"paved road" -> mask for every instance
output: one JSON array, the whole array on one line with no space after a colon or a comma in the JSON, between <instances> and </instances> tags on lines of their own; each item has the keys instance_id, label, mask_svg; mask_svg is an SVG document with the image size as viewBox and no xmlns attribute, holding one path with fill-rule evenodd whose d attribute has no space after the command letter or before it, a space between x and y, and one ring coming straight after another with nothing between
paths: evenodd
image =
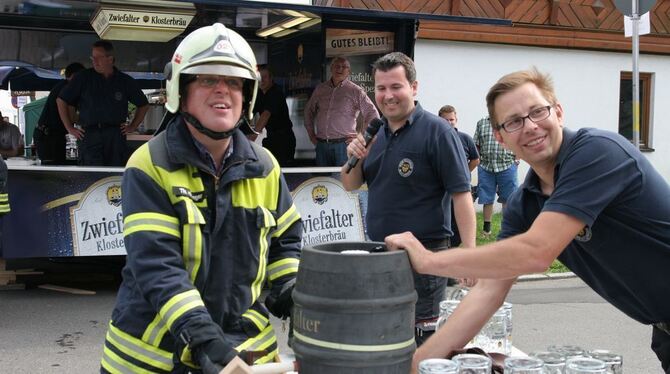
<instances>
[{"instance_id":1,"label":"paved road","mask_svg":"<svg viewBox=\"0 0 670 374\"><path fill-rule=\"evenodd\" d=\"M115 290L111 286L97 285L95 296L80 296L39 289L0 291L0 373L93 373L97 371L104 336L115 297ZM645 374L662 373L656 358L649 348L651 328L631 320L605 302L577 279L549 280L517 283L508 298L514 305L514 345L524 352L542 349L551 344L576 344L588 349L609 349L623 355L625 372L629 374Z\"/></svg>"}]
</instances>

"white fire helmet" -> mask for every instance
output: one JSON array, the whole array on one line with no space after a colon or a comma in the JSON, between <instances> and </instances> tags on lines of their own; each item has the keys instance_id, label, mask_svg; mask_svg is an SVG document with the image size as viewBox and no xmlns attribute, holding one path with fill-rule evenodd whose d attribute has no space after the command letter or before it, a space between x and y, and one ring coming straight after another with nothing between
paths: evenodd
<instances>
[{"instance_id":1,"label":"white fire helmet","mask_svg":"<svg viewBox=\"0 0 670 374\"><path fill-rule=\"evenodd\" d=\"M240 77L251 81L250 89L244 89L244 96L247 119L251 121L253 107L260 78L257 68L255 55L246 40L236 32L227 28L222 24L216 23L210 26L202 27L189 34L177 47L170 63L166 64L165 73L167 81L166 90L167 100L165 105L168 111L175 113L179 111L180 102L180 83L182 74L208 74Z\"/></svg>"}]
</instances>

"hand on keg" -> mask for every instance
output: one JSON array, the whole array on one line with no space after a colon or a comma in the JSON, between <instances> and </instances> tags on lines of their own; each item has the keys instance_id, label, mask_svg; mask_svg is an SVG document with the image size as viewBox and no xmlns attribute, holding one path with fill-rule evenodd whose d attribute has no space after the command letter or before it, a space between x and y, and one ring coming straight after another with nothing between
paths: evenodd
<instances>
[{"instance_id":1,"label":"hand on keg","mask_svg":"<svg viewBox=\"0 0 670 374\"><path fill-rule=\"evenodd\" d=\"M230 344L221 339L215 339L204 344L194 349L194 356L201 369L204 374L219 374L222 369L237 357L241 358L246 356L246 352L244 351L238 353Z\"/></svg>"},{"instance_id":2,"label":"hand on keg","mask_svg":"<svg viewBox=\"0 0 670 374\"><path fill-rule=\"evenodd\" d=\"M414 270L419 273L426 273L426 268L429 264L430 260L429 258L433 253L425 248L421 242L410 232L405 232L403 233L390 235L385 238L385 244L389 250L404 250L408 253L410 261Z\"/></svg>"},{"instance_id":3,"label":"hand on keg","mask_svg":"<svg viewBox=\"0 0 670 374\"><path fill-rule=\"evenodd\" d=\"M292 293L295 283L295 278L283 284L279 292L272 292L265 298L265 305L272 314L279 318L285 318L290 317L293 304Z\"/></svg>"},{"instance_id":4,"label":"hand on keg","mask_svg":"<svg viewBox=\"0 0 670 374\"><path fill-rule=\"evenodd\" d=\"M239 354L229 343L225 341L221 328L208 318L194 318L194 321L189 321L179 335L180 337L178 351L183 355L187 347L191 353L191 361L201 367L204 374L217 374L235 357ZM182 356L183 361L188 361L187 356Z\"/></svg>"}]
</instances>

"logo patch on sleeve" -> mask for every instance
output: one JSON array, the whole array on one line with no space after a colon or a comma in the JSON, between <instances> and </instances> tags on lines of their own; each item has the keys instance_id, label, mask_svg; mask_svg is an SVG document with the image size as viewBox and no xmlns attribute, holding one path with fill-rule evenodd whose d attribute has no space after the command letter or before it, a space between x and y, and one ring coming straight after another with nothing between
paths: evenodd
<instances>
[{"instance_id":1,"label":"logo patch on sleeve","mask_svg":"<svg viewBox=\"0 0 670 374\"><path fill-rule=\"evenodd\" d=\"M590 227L585 225L575 237L575 241L576 240L580 242L589 242L592 236L592 231Z\"/></svg>"}]
</instances>

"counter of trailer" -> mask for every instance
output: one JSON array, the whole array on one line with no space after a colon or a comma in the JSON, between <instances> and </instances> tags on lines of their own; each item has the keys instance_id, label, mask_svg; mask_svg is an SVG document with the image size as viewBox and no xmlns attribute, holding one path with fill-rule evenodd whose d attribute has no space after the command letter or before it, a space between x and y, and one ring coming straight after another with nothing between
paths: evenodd
<instances>
[{"instance_id":1,"label":"counter of trailer","mask_svg":"<svg viewBox=\"0 0 670 374\"><path fill-rule=\"evenodd\" d=\"M9 164L8 187L11 212L2 218L3 231L1 257L6 259L52 257L96 256L125 255L122 208L123 194L132 192L123 191L121 187L123 168L110 167L54 166ZM308 245L331 241L356 241L365 240L363 219L366 203L366 194L359 191L352 193L346 192L339 181L339 167L313 167L309 168L286 168L282 169L304 223L303 242Z\"/></svg>"}]
</instances>

